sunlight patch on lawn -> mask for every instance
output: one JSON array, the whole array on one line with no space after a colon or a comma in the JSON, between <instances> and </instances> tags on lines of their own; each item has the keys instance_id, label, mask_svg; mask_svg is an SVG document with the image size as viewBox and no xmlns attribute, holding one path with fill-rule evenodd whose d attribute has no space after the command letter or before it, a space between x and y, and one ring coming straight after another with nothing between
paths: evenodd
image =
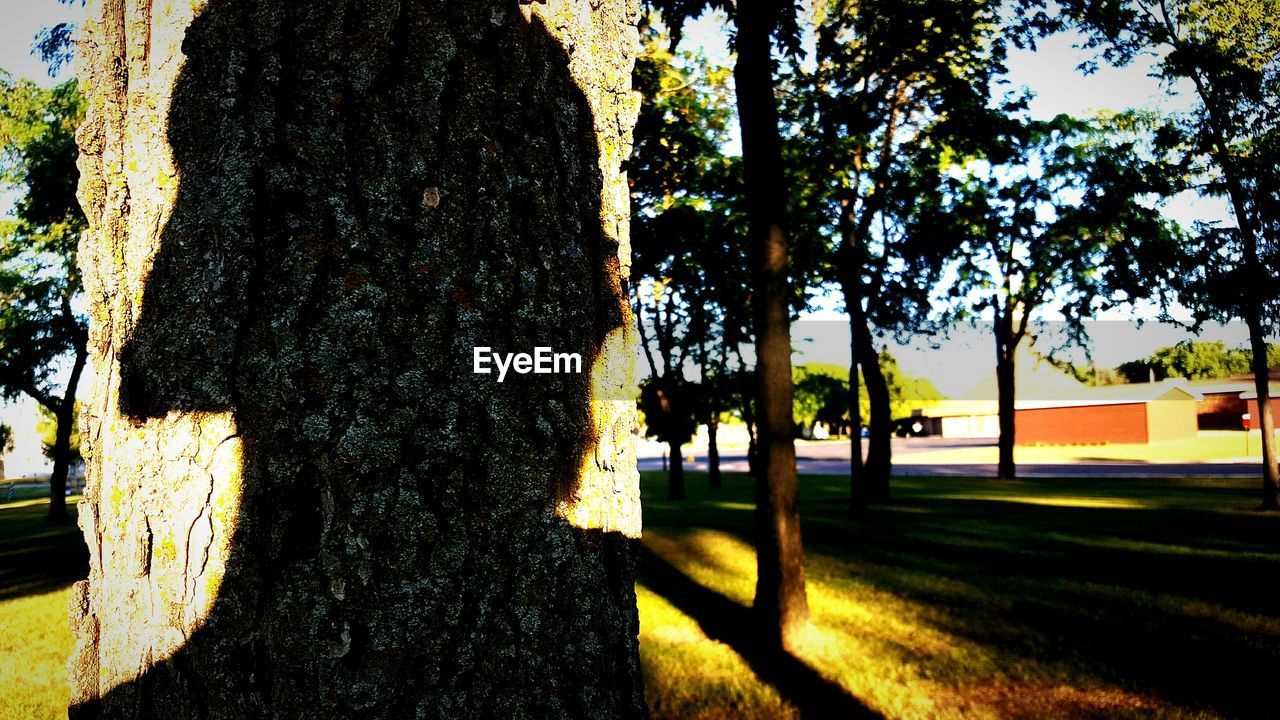
<instances>
[{"instance_id":1,"label":"sunlight patch on lawn","mask_svg":"<svg viewBox=\"0 0 1280 720\"><path fill-rule=\"evenodd\" d=\"M1037 639L1033 630L1010 617L1012 598L985 596L968 583L928 571L863 564L809 550L806 565L812 625L803 635L795 655L818 673L885 717L909 719L1034 717L1046 712L1053 717L1195 717L1157 699L1109 684L1061 659L1032 659L1020 651L1022 644L992 644L993 637ZM671 714L656 712L657 717L738 717L725 708L754 707L764 688L746 666L741 670L752 682L720 676L738 658L731 648L705 638L692 620L658 596L642 588L640 606L642 622L641 648L647 669L646 682L651 702L664 703ZM697 583L747 607L754 593L755 561L753 548L734 534L711 530L648 527L644 541L649 548ZM670 667L712 668L710 680L683 671L682 682L707 683L698 691L667 678ZM704 692L721 698L720 714L702 715ZM963 599L960 605L917 599L931 596ZM776 713L759 711L742 717L775 717ZM891 573L895 582L885 589L884 573ZM730 688L741 695L727 700Z\"/></svg>"},{"instance_id":2,"label":"sunlight patch on lawn","mask_svg":"<svg viewBox=\"0 0 1280 720\"><path fill-rule=\"evenodd\" d=\"M737 653L728 646L707 637L695 622L660 596L638 584L636 589L641 621L640 651L645 680L646 699L654 720L696 718L700 720L727 720L733 718L776 718L783 720L799 717L793 709L785 703L773 687L760 681Z\"/></svg>"},{"instance_id":3,"label":"sunlight patch on lawn","mask_svg":"<svg viewBox=\"0 0 1280 720\"><path fill-rule=\"evenodd\" d=\"M70 692L66 662L75 644L66 619L70 590L64 589L0 602L0 720L50 720L54 718L66 718Z\"/></svg>"},{"instance_id":4,"label":"sunlight patch on lawn","mask_svg":"<svg viewBox=\"0 0 1280 720\"><path fill-rule=\"evenodd\" d=\"M1073 508L1124 509L1158 509L1161 505L1130 499L1099 497L1071 496L1041 496L980 494L940 494L933 496L939 500L998 502L1053 507Z\"/></svg>"}]
</instances>

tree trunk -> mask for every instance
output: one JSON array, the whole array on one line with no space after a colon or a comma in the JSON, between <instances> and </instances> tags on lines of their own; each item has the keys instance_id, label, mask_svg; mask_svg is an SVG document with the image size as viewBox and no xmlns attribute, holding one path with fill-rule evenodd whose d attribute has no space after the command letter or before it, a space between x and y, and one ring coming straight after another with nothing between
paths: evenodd
<instances>
[{"instance_id":1,"label":"tree trunk","mask_svg":"<svg viewBox=\"0 0 1280 720\"><path fill-rule=\"evenodd\" d=\"M702 390L708 393L707 429L708 433L708 485L710 489L720 489L722 482L719 465L719 454L717 440L720 408L719 389L724 370L724 354L722 350L720 365L713 376L708 374L708 355L704 350L701 354L700 362ZM705 345L700 343L699 348L705 348Z\"/></svg>"},{"instance_id":2,"label":"tree trunk","mask_svg":"<svg viewBox=\"0 0 1280 720\"><path fill-rule=\"evenodd\" d=\"M873 502L887 502L891 499L892 435L891 399L889 389L874 353L869 353L874 359L864 358L862 366L868 390L870 404L869 445L864 473L868 486L868 501Z\"/></svg>"},{"instance_id":3,"label":"tree trunk","mask_svg":"<svg viewBox=\"0 0 1280 720\"><path fill-rule=\"evenodd\" d=\"M1250 332L1251 362L1256 391L1263 460L1263 482L1261 510L1280 510L1280 497L1278 493L1280 470L1278 470L1275 442L1275 428L1270 399L1266 342L1257 313L1250 313L1247 323Z\"/></svg>"},{"instance_id":4,"label":"tree trunk","mask_svg":"<svg viewBox=\"0 0 1280 720\"><path fill-rule=\"evenodd\" d=\"M670 463L668 471L668 491L666 499L671 500L686 500L684 468L681 445L676 442L669 442Z\"/></svg>"},{"instance_id":5,"label":"tree trunk","mask_svg":"<svg viewBox=\"0 0 1280 720\"><path fill-rule=\"evenodd\" d=\"M755 317L759 471L757 479L756 543L758 573L754 607L761 617L766 640L785 648L792 646L808 617L797 494L790 332L790 298L788 244L784 229L786 195L773 79L772 36L781 2L739 3L735 14L737 60L734 72L743 151L746 194L749 207L749 234L754 278L753 287Z\"/></svg>"},{"instance_id":6,"label":"tree trunk","mask_svg":"<svg viewBox=\"0 0 1280 720\"><path fill-rule=\"evenodd\" d=\"M75 359L62 398L58 400L53 410L56 424L53 454L54 463L50 477L50 502L45 521L51 524L67 523L71 520L66 505L66 490L71 459L70 442L75 419L75 399L79 383L88 357L83 335L80 335L75 354ZM75 318L67 318L73 322Z\"/></svg>"},{"instance_id":7,"label":"tree trunk","mask_svg":"<svg viewBox=\"0 0 1280 720\"><path fill-rule=\"evenodd\" d=\"M998 443L998 478L1003 479L1014 479L1016 475L1016 468L1014 460L1014 448L1016 436L1015 415L1015 347L1010 329L1005 329L998 310L995 328L997 351L996 375L997 379L999 436Z\"/></svg>"},{"instance_id":8,"label":"tree trunk","mask_svg":"<svg viewBox=\"0 0 1280 720\"><path fill-rule=\"evenodd\" d=\"M850 313L850 341L851 359L849 373L850 460L850 494L851 510L857 512L865 508L869 502L864 467L861 431L862 421L860 402L860 368L859 361L862 351L860 340L855 328L854 314ZM845 287L846 306L850 301L850 289Z\"/></svg>"},{"instance_id":9,"label":"tree trunk","mask_svg":"<svg viewBox=\"0 0 1280 720\"><path fill-rule=\"evenodd\" d=\"M52 524L69 522L70 518L66 505L66 492L70 463L70 443L74 410L74 402L68 403L60 403L58 411L55 415L55 434L53 450L53 466L49 481L50 489L50 502L45 521Z\"/></svg>"},{"instance_id":10,"label":"tree trunk","mask_svg":"<svg viewBox=\"0 0 1280 720\"><path fill-rule=\"evenodd\" d=\"M708 424L708 484L711 489L718 489L722 487L722 480L718 444L718 420L719 410L718 399L713 399L712 415Z\"/></svg>"},{"instance_id":11,"label":"tree trunk","mask_svg":"<svg viewBox=\"0 0 1280 720\"><path fill-rule=\"evenodd\" d=\"M851 330L858 338L859 362L867 388L870 408L869 445L862 473L865 501L871 503L888 502L891 498L890 486L892 456L891 399L888 386L880 367L868 321L859 304L854 304L851 316Z\"/></svg>"},{"instance_id":12,"label":"tree trunk","mask_svg":"<svg viewBox=\"0 0 1280 720\"><path fill-rule=\"evenodd\" d=\"M496 0L311 2L209 0L165 5L99 0L90 3L79 51L90 113L80 132L81 201L91 224L81 247L98 383L84 413L88 482L79 517L91 554L90 575L73 593L72 717L167 718L643 717L631 546L640 529L634 387L635 329L623 289L629 264L626 180L620 172L637 106L628 84L637 40L631 0L556 0L531 6ZM544 346L582 356L582 373L498 376L471 372L477 345L512 354Z\"/></svg>"}]
</instances>

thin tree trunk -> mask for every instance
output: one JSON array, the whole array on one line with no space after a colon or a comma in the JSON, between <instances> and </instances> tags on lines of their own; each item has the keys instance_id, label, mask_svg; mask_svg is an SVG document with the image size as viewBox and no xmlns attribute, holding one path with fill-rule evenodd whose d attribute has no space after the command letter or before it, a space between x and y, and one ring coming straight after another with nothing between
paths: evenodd
<instances>
[{"instance_id":1,"label":"thin tree trunk","mask_svg":"<svg viewBox=\"0 0 1280 720\"><path fill-rule=\"evenodd\" d=\"M83 345L83 337L81 343L77 348L72 369L62 398L57 400L53 409L55 421L55 440L53 450L53 466L49 482L50 487L49 506L45 519L46 523L55 524L70 522L70 517L66 504L66 490L71 459L70 442L75 419L75 397L87 358L87 352Z\"/></svg>"},{"instance_id":2,"label":"thin tree trunk","mask_svg":"<svg viewBox=\"0 0 1280 720\"><path fill-rule=\"evenodd\" d=\"M1267 349L1260 322L1256 313L1251 313L1247 323L1250 332L1251 362L1256 391L1263 460L1263 479L1261 510L1280 510L1280 495L1278 491L1280 472L1278 468L1275 443L1275 427L1270 398L1269 383L1270 370L1267 364Z\"/></svg>"},{"instance_id":3,"label":"thin tree trunk","mask_svg":"<svg viewBox=\"0 0 1280 720\"><path fill-rule=\"evenodd\" d=\"M55 440L53 448L53 466L49 481L50 489L50 501L45 520L49 523L62 523L71 520L66 505L66 492L70 460L70 442L73 410L69 408L60 410L55 416Z\"/></svg>"},{"instance_id":4,"label":"thin tree trunk","mask_svg":"<svg viewBox=\"0 0 1280 720\"><path fill-rule=\"evenodd\" d=\"M683 459L681 446L675 442L669 442L669 448L670 462L668 472L668 491L666 496L668 500L686 500L685 480Z\"/></svg>"},{"instance_id":5,"label":"thin tree trunk","mask_svg":"<svg viewBox=\"0 0 1280 720\"><path fill-rule=\"evenodd\" d=\"M722 349L720 366L713 375L708 373L708 359L710 355L705 351L705 342L699 342L700 354L701 386L708 402L707 413L708 448L708 485L711 490L721 488L721 481L717 435L720 408L719 397L719 384L723 374L724 354ZM703 341L708 333L704 324Z\"/></svg>"},{"instance_id":6,"label":"thin tree trunk","mask_svg":"<svg viewBox=\"0 0 1280 720\"><path fill-rule=\"evenodd\" d=\"M852 328L859 337L859 361L867 388L870 408L869 445L863 471L866 499L872 503L888 502L891 498L892 436L891 398L887 382L880 367L878 354L874 351L874 343L867 320L860 308L855 307Z\"/></svg>"},{"instance_id":7,"label":"thin tree trunk","mask_svg":"<svg viewBox=\"0 0 1280 720\"><path fill-rule=\"evenodd\" d=\"M1016 475L1016 468L1014 460L1014 448L1016 439L1015 406L1016 391L1015 380L1015 348L1011 328L1004 326L1007 320L998 309L995 328L997 357L996 374L997 379L999 436L998 443L998 478L1003 479L1014 479Z\"/></svg>"},{"instance_id":8,"label":"thin tree trunk","mask_svg":"<svg viewBox=\"0 0 1280 720\"><path fill-rule=\"evenodd\" d=\"M620 168L635 115L630 86L637 7L627 0L557 0L531 5L495 0L312 2L210 0L166 4L163 12L123 0L91 1L78 50L89 112L80 134L81 200L90 224L81 250L98 382L83 415L88 481L79 517L91 556L89 577L73 592L72 716L174 720L455 717L619 718L644 716L631 547L641 522L634 439L636 330L623 289L627 270L627 192ZM545 346L582 356L582 374L471 373L478 345L507 354Z\"/></svg>"},{"instance_id":9,"label":"thin tree trunk","mask_svg":"<svg viewBox=\"0 0 1280 720\"><path fill-rule=\"evenodd\" d=\"M790 299L788 243L784 228L786 197L773 77L772 35L782 8L781 2L738 3L735 16L737 60L734 73L743 149L745 185L749 208L749 231L754 279L760 469L757 479L757 582L754 607L761 617L767 641L789 648L808 619L798 504L794 436L790 330Z\"/></svg>"},{"instance_id":10,"label":"thin tree trunk","mask_svg":"<svg viewBox=\"0 0 1280 720\"><path fill-rule=\"evenodd\" d=\"M722 479L720 467L720 459L717 440L719 420L718 397L713 401L712 414L708 424L708 484L711 489L718 489L722 487Z\"/></svg>"},{"instance_id":11,"label":"thin tree trunk","mask_svg":"<svg viewBox=\"0 0 1280 720\"><path fill-rule=\"evenodd\" d=\"M850 459L850 494L851 510L856 512L862 510L870 502L864 465L861 431L862 423L860 400L860 359L862 352L860 338L855 326L855 317L852 311L849 315L850 321L850 341L851 359L849 373ZM846 306L850 301L850 290L846 284L845 292Z\"/></svg>"},{"instance_id":12,"label":"thin tree trunk","mask_svg":"<svg viewBox=\"0 0 1280 720\"><path fill-rule=\"evenodd\" d=\"M869 502L887 502L891 499L892 437L891 396L886 382L877 360L863 358L862 365L870 403L870 416L869 445L864 473L869 485Z\"/></svg>"}]
</instances>

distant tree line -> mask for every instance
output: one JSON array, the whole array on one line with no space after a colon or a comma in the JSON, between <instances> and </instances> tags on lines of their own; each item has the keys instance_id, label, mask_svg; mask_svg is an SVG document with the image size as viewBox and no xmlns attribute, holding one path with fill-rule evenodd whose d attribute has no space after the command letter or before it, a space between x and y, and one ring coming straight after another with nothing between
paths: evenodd
<instances>
[{"instance_id":1,"label":"distant tree line","mask_svg":"<svg viewBox=\"0 0 1280 720\"><path fill-rule=\"evenodd\" d=\"M1187 340L1154 351L1151 355L1120 364L1115 371L1118 381L1133 383L1181 378L1196 380L1218 378L1250 374L1252 365L1252 351L1247 347L1228 347L1223 341L1199 341ZM1269 368L1280 364L1280 345L1268 343L1266 353L1266 363Z\"/></svg>"}]
</instances>

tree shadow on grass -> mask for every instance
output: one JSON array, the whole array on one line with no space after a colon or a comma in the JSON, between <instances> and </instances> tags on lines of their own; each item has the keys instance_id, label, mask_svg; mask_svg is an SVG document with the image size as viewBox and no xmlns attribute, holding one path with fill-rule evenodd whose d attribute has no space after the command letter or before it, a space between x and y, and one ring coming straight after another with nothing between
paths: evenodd
<instances>
[{"instance_id":1,"label":"tree shadow on grass","mask_svg":"<svg viewBox=\"0 0 1280 720\"><path fill-rule=\"evenodd\" d=\"M11 507L0 507L0 602L44 593L61 589L86 576L88 568L88 552L81 534L74 525L50 525L43 520L48 506L43 501L34 504ZM75 508L70 506L69 510L74 516Z\"/></svg>"},{"instance_id":2,"label":"tree shadow on grass","mask_svg":"<svg viewBox=\"0 0 1280 720\"><path fill-rule=\"evenodd\" d=\"M1110 684L1156 695L1187 709L1209 708L1230 717L1273 717L1274 703L1270 689L1280 657L1280 637L1273 629L1280 607L1261 579L1273 576L1280 565L1274 540L1275 518L1188 510L1051 507L971 500L913 501L908 505L931 507L934 512L913 515L883 508L856 525L832 515L805 524L810 554L842 558L855 568L860 582L938 610L930 620L941 631L994 649L1015 667L1026 662L1051 668L1066 663Z\"/></svg>"},{"instance_id":3,"label":"tree shadow on grass","mask_svg":"<svg viewBox=\"0 0 1280 720\"><path fill-rule=\"evenodd\" d=\"M638 581L648 589L661 596L682 612L694 620L709 638L726 644L739 654L761 680L772 685L785 700L797 708L804 718L882 718L880 714L870 709L839 685L828 680L800 659L771 645L757 629L758 618L748 609L694 581L674 566L641 544L638 553Z\"/></svg>"},{"instance_id":4,"label":"tree shadow on grass","mask_svg":"<svg viewBox=\"0 0 1280 720\"><path fill-rule=\"evenodd\" d=\"M851 520L846 511L845 486L823 477L805 477L801 489L807 559L821 564L831 592L841 592L845 582L891 595L919 609L918 621L975 649L992 665L973 671L990 681L1042 680L1074 684L1084 705L1067 708L1085 717L1099 716L1086 705L1096 692L1119 688L1159 706L1235 718L1274 718L1274 674L1280 663L1280 603L1266 581L1280 571L1280 518L1247 511L1254 503L1251 485L1218 479L1052 479L1003 484L988 480L928 480L917 486L903 482L904 498ZM664 510L646 514L646 532L675 535L713 529L750 543L750 512L722 507L695 493L687 514ZM750 480L730 474L716 502L750 498ZM1114 501L1107 507L1072 504L1083 498ZM939 658L939 673L958 671L944 656ZM1022 706L1027 711L1054 714L1050 709Z\"/></svg>"}]
</instances>

